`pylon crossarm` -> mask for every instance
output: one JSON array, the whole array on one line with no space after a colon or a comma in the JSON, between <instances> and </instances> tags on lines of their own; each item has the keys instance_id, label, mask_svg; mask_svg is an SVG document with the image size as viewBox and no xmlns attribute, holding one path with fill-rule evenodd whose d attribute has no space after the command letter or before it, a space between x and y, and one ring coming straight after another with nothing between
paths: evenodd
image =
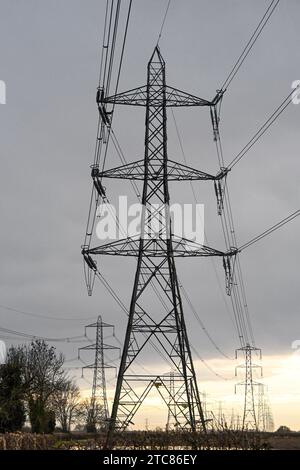
<instances>
[{"instance_id":1,"label":"pylon crossarm","mask_svg":"<svg viewBox=\"0 0 300 470\"><path fill-rule=\"evenodd\" d=\"M203 99L191 94L170 86L166 86L166 107L193 106L209 106L213 103L209 101L204 99Z\"/></svg>"},{"instance_id":2,"label":"pylon crossarm","mask_svg":"<svg viewBox=\"0 0 300 470\"><path fill-rule=\"evenodd\" d=\"M212 106L214 101L209 101L191 94L170 86L165 86L165 98L162 97L161 93L153 94L151 97L151 106L156 107L161 107L164 103L166 107L200 106ZM103 99L103 103L108 104L106 103L114 104L136 106L147 106L148 102L147 99L147 86L145 85Z\"/></svg>"},{"instance_id":3,"label":"pylon crossarm","mask_svg":"<svg viewBox=\"0 0 300 470\"><path fill-rule=\"evenodd\" d=\"M98 324L100 323L96 322L85 326L85 332L87 328L96 328L100 325ZM101 321L101 326L104 328L113 328L114 330L114 325L106 323Z\"/></svg>"},{"instance_id":4,"label":"pylon crossarm","mask_svg":"<svg viewBox=\"0 0 300 470\"><path fill-rule=\"evenodd\" d=\"M143 180L144 176L144 160L139 160L134 162L123 165L103 171L104 172L99 172L97 176L100 178L109 178L124 179L128 179Z\"/></svg>"},{"instance_id":5,"label":"pylon crossarm","mask_svg":"<svg viewBox=\"0 0 300 470\"><path fill-rule=\"evenodd\" d=\"M86 249L83 254L86 260L91 255L100 254L126 256L135 256L138 251L139 243L139 237L129 237L124 239L123 239L112 242L93 248Z\"/></svg>"},{"instance_id":6,"label":"pylon crossarm","mask_svg":"<svg viewBox=\"0 0 300 470\"><path fill-rule=\"evenodd\" d=\"M202 245L192 240L182 237L177 236L174 233L172 237L173 245L173 256L176 257L185 256L189 257L198 256L224 256L224 252L215 249L207 246L206 245Z\"/></svg>"},{"instance_id":7,"label":"pylon crossarm","mask_svg":"<svg viewBox=\"0 0 300 470\"><path fill-rule=\"evenodd\" d=\"M244 387L248 385L247 382L240 382L234 385L237 386L244 386ZM262 383L258 382L252 380L252 385L255 386L260 386L261 384Z\"/></svg>"},{"instance_id":8,"label":"pylon crossarm","mask_svg":"<svg viewBox=\"0 0 300 470\"><path fill-rule=\"evenodd\" d=\"M98 344L93 344L83 347L79 348L79 350L96 350L98 346L96 345ZM102 349L105 350L119 350L120 348L116 346L114 346L103 344Z\"/></svg>"},{"instance_id":9,"label":"pylon crossarm","mask_svg":"<svg viewBox=\"0 0 300 470\"><path fill-rule=\"evenodd\" d=\"M146 85L139 87L120 93L111 96L103 99L103 103L117 104L124 105L141 106L145 106L147 98L147 86Z\"/></svg>"},{"instance_id":10,"label":"pylon crossarm","mask_svg":"<svg viewBox=\"0 0 300 470\"><path fill-rule=\"evenodd\" d=\"M240 351L245 352L249 351L258 352L261 359L261 349L256 347L249 344L245 344L247 345L240 348L236 349L236 359L237 357L237 353Z\"/></svg>"},{"instance_id":11,"label":"pylon crossarm","mask_svg":"<svg viewBox=\"0 0 300 470\"><path fill-rule=\"evenodd\" d=\"M225 176L225 173L219 173L215 176L196 169L172 160L168 160L167 167L167 175L169 181L185 181L200 180L204 181L209 180L219 180ZM137 161L100 172L97 175L98 178L108 178L123 179L138 180L142 181L144 178L144 160L139 160ZM157 180L162 181L165 176L164 169L159 162L150 160L149 165L151 165L147 174L148 180ZM95 179L95 172L93 169L93 179Z\"/></svg>"},{"instance_id":12,"label":"pylon crossarm","mask_svg":"<svg viewBox=\"0 0 300 470\"><path fill-rule=\"evenodd\" d=\"M87 365L82 367L82 369L95 369L96 366L94 362L93 364ZM101 365L101 368L108 369L116 369L116 366L112 366L105 364Z\"/></svg>"},{"instance_id":13,"label":"pylon crossarm","mask_svg":"<svg viewBox=\"0 0 300 470\"><path fill-rule=\"evenodd\" d=\"M84 254L91 255L100 255L132 256L137 257L139 254L139 246L140 238L139 236L135 236L98 246L98 247L88 249ZM199 244L191 240L185 238L173 236L173 257L200 257L217 256L224 257L225 253L221 251ZM165 258L166 254L166 249L165 247L167 239L145 239L144 252L145 256L150 257L160 257Z\"/></svg>"},{"instance_id":14,"label":"pylon crossarm","mask_svg":"<svg viewBox=\"0 0 300 470\"><path fill-rule=\"evenodd\" d=\"M168 178L171 182L172 180L177 181L181 181L202 180L214 180L215 176L209 174L199 170L177 162L168 159L167 170L168 168Z\"/></svg>"},{"instance_id":15,"label":"pylon crossarm","mask_svg":"<svg viewBox=\"0 0 300 470\"><path fill-rule=\"evenodd\" d=\"M142 381L158 379L162 382L167 382L171 379L169 373L166 373L161 375L155 374L127 374L126 376L127 380L134 381ZM182 381L182 374L178 373L176 374L178 375L174 374L174 381Z\"/></svg>"}]
</instances>

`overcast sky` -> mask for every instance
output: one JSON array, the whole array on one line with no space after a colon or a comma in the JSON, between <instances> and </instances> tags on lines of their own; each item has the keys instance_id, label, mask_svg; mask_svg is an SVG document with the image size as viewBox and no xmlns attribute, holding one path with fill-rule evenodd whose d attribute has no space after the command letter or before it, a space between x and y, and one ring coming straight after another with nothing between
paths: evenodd
<instances>
[{"instance_id":1,"label":"overcast sky","mask_svg":"<svg viewBox=\"0 0 300 470\"><path fill-rule=\"evenodd\" d=\"M93 298L86 295L80 249L84 235L91 187L90 166L93 159L97 119L95 100L103 26L105 0L0 0L0 79L6 82L8 103L0 105L1 153L0 187L1 239L0 304L44 316L80 318L78 322L40 319L0 308L1 327L43 336L62 337L82 334L84 324L99 314L107 321L115 324L118 337L123 340L126 317L101 285L96 285ZM172 0L160 44L169 84L210 100L222 84L270 2L262 0ZM221 125L225 162L229 163L291 90L292 81L300 79L299 60L299 0L282 0L249 56L224 96ZM291 104L261 140L231 172L228 178L238 241L240 245L299 208L299 137L300 105ZM241 253L241 261L256 343L268 358L292 355L291 342L300 338L299 315L299 219ZM211 261L199 259L181 261L178 265L179 274L206 327L220 347L231 357L238 346L237 336L224 303L224 274L220 259L215 261L223 292L218 285ZM147 63L156 43L167 2L162 0L134 0L119 90L124 90L145 84ZM175 110L189 164L207 172L216 172L218 168L207 108ZM128 162L143 158L143 110L121 108L115 112L114 127ZM205 229L212 248L224 249L220 221L217 216L212 183L197 182L195 186L198 202L205 204ZM128 306L132 287L135 264L132 260L115 261L107 258L99 261L100 268ZM219 357L186 305L186 319L191 341L201 356L210 361ZM189 184L177 183L183 187L170 189L172 202L193 202ZM169 150L171 158L183 161L170 114L169 119ZM106 183L109 198L114 200L118 194L131 194L128 183ZM229 378L233 375L235 362L218 365L217 372ZM77 355L77 344L58 344L69 359ZM107 167L120 163L112 150ZM211 379L207 369L203 374Z\"/></svg>"}]
</instances>

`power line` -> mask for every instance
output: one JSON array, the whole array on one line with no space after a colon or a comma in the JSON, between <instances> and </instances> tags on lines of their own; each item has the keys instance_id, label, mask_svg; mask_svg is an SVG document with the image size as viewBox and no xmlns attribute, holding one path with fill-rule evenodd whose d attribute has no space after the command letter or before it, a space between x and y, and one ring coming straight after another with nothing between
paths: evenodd
<instances>
[{"instance_id":1,"label":"power line","mask_svg":"<svg viewBox=\"0 0 300 470\"><path fill-rule=\"evenodd\" d=\"M254 145L265 133L269 128L277 119L283 112L291 102L291 96L295 90L294 90L288 94L288 95L283 101L276 109L273 113L265 122L254 135L250 140L234 158L231 162L227 167L228 170L232 169L243 157ZM299 84L298 87L299 89Z\"/></svg>"},{"instance_id":2,"label":"power line","mask_svg":"<svg viewBox=\"0 0 300 470\"><path fill-rule=\"evenodd\" d=\"M89 320L95 318L93 317L78 318L64 317L58 317L40 314L38 314L31 312L18 309L9 306L1 305L0 304L0 309L2 309L10 311L27 316L35 317L36 318L53 320L60 321L84 321Z\"/></svg>"},{"instance_id":3,"label":"power line","mask_svg":"<svg viewBox=\"0 0 300 470\"><path fill-rule=\"evenodd\" d=\"M99 78L99 88L101 84L102 75L103 71L103 67L106 67L109 42L111 27L112 20L113 4L110 0L106 0L106 6L104 18L103 37L101 55L100 63ZM109 3L111 3L110 8L109 7ZM108 20L109 24L107 27ZM104 72L104 77L105 75L105 70ZM108 19L109 16L109 20Z\"/></svg>"},{"instance_id":4,"label":"power line","mask_svg":"<svg viewBox=\"0 0 300 470\"><path fill-rule=\"evenodd\" d=\"M208 331L200 317L197 311L193 305L184 287L181 284L181 290L190 308L199 324L200 324L201 328L212 344L219 353L226 358L232 360L226 353L224 353L214 340Z\"/></svg>"},{"instance_id":5,"label":"power line","mask_svg":"<svg viewBox=\"0 0 300 470\"><path fill-rule=\"evenodd\" d=\"M207 361L203 359L193 345L191 345L191 348L195 354L198 358L211 373L217 377L223 380L227 381L228 379L223 376L215 371L207 362Z\"/></svg>"},{"instance_id":6,"label":"power line","mask_svg":"<svg viewBox=\"0 0 300 470\"><path fill-rule=\"evenodd\" d=\"M121 50L121 54L119 64L114 94L116 95L118 91L119 84L123 62L124 55L126 42L127 38L129 22L131 13L132 1L133 0L130 0L129 4L128 9L125 28L122 46ZM114 113L115 105L116 104L113 104L111 112L110 125L108 132L107 142L102 166L102 171L104 171L105 164L107 156L108 150L108 145L111 133L111 127ZM106 98L108 95L108 88L106 87L107 91L106 92ZM114 54L114 50L113 49L112 54Z\"/></svg>"},{"instance_id":7,"label":"power line","mask_svg":"<svg viewBox=\"0 0 300 470\"><path fill-rule=\"evenodd\" d=\"M90 341L82 335L76 336L57 338L44 337L42 336L29 334L22 332L5 328L4 327L0 327L0 331L3 331L4 333L8 333L13 335L35 340L38 339L51 342L66 342L70 343L75 342L83 342Z\"/></svg>"},{"instance_id":8,"label":"power line","mask_svg":"<svg viewBox=\"0 0 300 470\"><path fill-rule=\"evenodd\" d=\"M254 346L255 342L247 302L244 282L238 253L234 257L233 266L237 264L237 270L232 269L231 277L226 278L228 283L227 288L227 293L231 298L232 307L234 315L239 339L241 346L245 346L249 342L248 333ZM219 186L215 186L218 205L218 213L220 217L225 244L229 251L238 245L237 242L232 210L229 194L229 190L226 175L224 181L219 182ZM219 103L211 108L211 116L212 122L214 139L221 172L225 168L222 144L219 129L220 113L221 109L222 95Z\"/></svg>"},{"instance_id":9,"label":"power line","mask_svg":"<svg viewBox=\"0 0 300 470\"><path fill-rule=\"evenodd\" d=\"M237 267L235 271L233 279L233 299L236 304L237 313L240 315L240 322L243 332L243 338L247 342L249 342L248 333L254 346L255 342L247 303L245 285L243 278L240 260L237 253L235 263ZM228 249L231 246L237 247L237 240L233 217L233 214L230 200L228 184L226 180L224 190L225 209L221 215L221 219L225 221L224 225L226 230L226 238L229 242ZM221 142L221 138L219 134L220 144Z\"/></svg>"},{"instance_id":10,"label":"power line","mask_svg":"<svg viewBox=\"0 0 300 470\"><path fill-rule=\"evenodd\" d=\"M126 21L125 29L122 46L120 59L117 77L115 90L115 94L117 94L121 72L123 62L125 47L127 38L129 22L131 13L132 4L132 0L130 0L129 3L128 11Z\"/></svg>"},{"instance_id":11,"label":"power line","mask_svg":"<svg viewBox=\"0 0 300 470\"><path fill-rule=\"evenodd\" d=\"M94 167L98 169L103 148L105 148L102 166L102 172L104 169L108 151L112 127L111 128L114 112L114 103L108 120L109 125L107 130L107 124L103 119L103 111L101 112L98 102L99 112L94 159ZM89 208L84 241L84 246L90 247L90 245L95 224L97 208L101 197L93 184L90 199ZM110 50L111 57L110 61L113 62L113 55L115 51L115 44L110 49L109 44L109 40L105 41L106 29L106 25L104 28L103 41L103 45L100 68L99 81L99 85L97 95L97 103L98 101L98 95L104 94L106 89L106 97L109 90L105 72L102 75L103 59L104 49L106 56L106 62ZM130 0L127 15L119 65L117 75L115 90L115 94L117 93L119 84L124 55L132 4L132 0ZM88 291L90 296L93 288L94 279L91 278L92 275L90 269L84 264L84 272ZM114 28L117 33L120 2L119 0L115 15L115 24ZM109 30L111 28L111 24L113 11L113 2L111 8L111 9ZM118 142L114 143L117 151L118 149ZM107 0L107 4L106 13L108 10L108 4L109 0ZM104 113L107 117L108 116L105 108Z\"/></svg>"},{"instance_id":12,"label":"power line","mask_svg":"<svg viewBox=\"0 0 300 470\"><path fill-rule=\"evenodd\" d=\"M263 30L274 11L279 3L280 0L272 0L270 4L255 30L246 45L236 62L221 88L222 91L228 87L238 72L240 68L256 42Z\"/></svg>"},{"instance_id":13,"label":"power line","mask_svg":"<svg viewBox=\"0 0 300 470\"><path fill-rule=\"evenodd\" d=\"M300 215L300 210L298 210L291 214L287 217L283 219L279 222L252 239L239 247L238 251L241 251L255 243L268 235L272 233L276 230L280 228L295 218Z\"/></svg>"},{"instance_id":14,"label":"power line","mask_svg":"<svg viewBox=\"0 0 300 470\"><path fill-rule=\"evenodd\" d=\"M121 4L121 0L117 0L117 5L115 11L115 17L114 24L112 41L111 46L111 50L109 60L108 73L107 71L106 84L105 91L106 97L109 93L111 79L113 67L115 51L116 41L118 28L120 9Z\"/></svg>"},{"instance_id":15,"label":"power line","mask_svg":"<svg viewBox=\"0 0 300 470\"><path fill-rule=\"evenodd\" d=\"M199 316L194 306L193 305L191 300L187 293L182 284L181 283L181 287L184 295L195 317L199 323L201 327L211 342L218 351L225 357L229 358L221 349L212 338L212 337L207 330ZM186 154L184 148L182 137L180 133L176 118L173 110L171 107L171 111L175 127L175 129L181 151L185 165L188 165ZM213 257L210 257L214 270L217 281L218 286L222 294L223 294L219 277L216 269L215 262ZM189 181L195 203L197 204L197 199L195 189L192 181ZM222 299L225 305L226 310L230 317L231 321L233 321L230 314L228 306L224 297L224 295L222 295ZM207 235L204 230L205 240L205 244L209 246L209 243ZM204 222L202 219L202 223L204 227Z\"/></svg>"},{"instance_id":16,"label":"power line","mask_svg":"<svg viewBox=\"0 0 300 470\"><path fill-rule=\"evenodd\" d=\"M109 60L112 64L115 51L115 43L112 47L109 40L113 14L113 1L111 5L108 33L107 30L107 17L109 6L109 0L107 0L104 30L99 79L99 86L98 91L102 90L106 90L106 97L109 90L108 81L107 82L105 67L103 73L103 56L105 53L105 64ZM100 113L98 118L97 133L94 160L94 165L99 167L99 164L103 148L105 146L103 161L102 166L102 171L104 170L109 144L111 132L112 128L111 128L113 117L114 106L113 104L110 119L110 125L106 134L106 126ZM96 212L100 196L95 190L94 184L93 184L90 200L84 245L90 246L91 238L96 217ZM115 89L115 94L117 93L119 84L124 55L132 4L132 0L130 0L127 15L123 40L122 44ZM118 5L115 12L114 25L114 29L117 34L117 30L119 15L120 1L118 1ZM110 59L107 58L110 52ZM115 35L115 40L116 42L116 33ZM108 37L106 40L106 34Z\"/></svg>"},{"instance_id":17,"label":"power line","mask_svg":"<svg viewBox=\"0 0 300 470\"><path fill-rule=\"evenodd\" d=\"M158 45L161 38L164 27L168 13L171 1L172 0L168 0L168 2L165 13L163 19L162 23L158 37L158 39L156 45Z\"/></svg>"}]
</instances>

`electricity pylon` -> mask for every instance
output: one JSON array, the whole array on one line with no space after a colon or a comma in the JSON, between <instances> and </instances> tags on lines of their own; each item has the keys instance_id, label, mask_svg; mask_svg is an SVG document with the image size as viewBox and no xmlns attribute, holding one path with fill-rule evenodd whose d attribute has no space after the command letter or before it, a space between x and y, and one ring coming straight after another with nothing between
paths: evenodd
<instances>
[{"instance_id":1,"label":"electricity pylon","mask_svg":"<svg viewBox=\"0 0 300 470\"><path fill-rule=\"evenodd\" d=\"M166 428L166 432L170 431L172 428L172 424L176 426L177 425L176 414L176 405L173 401L171 397L175 395L174 373L174 372L171 371L170 374L169 389L170 393L168 411L167 421ZM172 419L175 414L175 420L172 420ZM172 410L173 412L170 411Z\"/></svg>"},{"instance_id":2,"label":"electricity pylon","mask_svg":"<svg viewBox=\"0 0 300 470\"><path fill-rule=\"evenodd\" d=\"M93 369L93 383L90 404L90 408L87 421L88 426L91 430L96 431L96 425L98 420L100 423L100 427L103 429L107 428L109 417L109 413L106 389L105 369L114 367L105 363L104 350L118 350L120 348L104 343L104 328L112 328L114 334L114 326L103 322L101 316L98 316L97 322L90 324L85 327L85 333L88 328L96 328L96 342L93 344L79 348L78 352L78 356L80 359L80 351L87 350L95 350L95 358L93 363L82 368L85 369Z\"/></svg>"},{"instance_id":3,"label":"electricity pylon","mask_svg":"<svg viewBox=\"0 0 300 470\"><path fill-rule=\"evenodd\" d=\"M265 398L265 423L266 429L265 427L266 432L273 432L274 430L274 420L273 415L270 404L267 398Z\"/></svg>"},{"instance_id":4,"label":"electricity pylon","mask_svg":"<svg viewBox=\"0 0 300 470\"><path fill-rule=\"evenodd\" d=\"M258 387L257 415L258 427L260 431L267 432L272 432L274 429L274 424L273 417L270 405L267 394L267 386L261 383Z\"/></svg>"},{"instance_id":5,"label":"electricity pylon","mask_svg":"<svg viewBox=\"0 0 300 470\"><path fill-rule=\"evenodd\" d=\"M236 350L236 360L240 350L244 355L245 362L242 364L236 367L236 377L237 375L237 370L240 368L245 370L245 378L244 382L237 384L235 388L239 385L244 386L244 406L242 426L243 431L248 431L258 430L258 422L256 414L256 408L254 392L254 387L260 387L262 383L259 383L253 380L253 370L259 368L262 376L262 367L259 365L253 364L252 359L252 352L259 352L260 358L261 360L261 350L247 343L246 345Z\"/></svg>"},{"instance_id":6,"label":"electricity pylon","mask_svg":"<svg viewBox=\"0 0 300 470\"><path fill-rule=\"evenodd\" d=\"M266 429L266 418L265 411L266 413L265 400L265 395L264 393L265 385L261 383L258 386L257 410L257 426L260 431L265 431Z\"/></svg>"},{"instance_id":7,"label":"electricity pylon","mask_svg":"<svg viewBox=\"0 0 300 470\"><path fill-rule=\"evenodd\" d=\"M173 233L169 211L169 181L211 180L218 181L226 176L227 170L223 169L215 176L168 159L167 140L167 107L194 106L215 107L221 97L219 92L211 102L166 85L165 64L158 47L156 47L147 66L147 85L108 97L104 97L103 90L98 90L97 99L100 114L106 126L110 127L110 114L116 105L144 106L146 110L145 128L145 146L144 159L114 168L101 171L97 165L92 168L92 176L95 188L99 195L103 197L102 178L113 178L143 181L141 227L140 234L92 248L84 245L82 252L89 269L97 271L94 255L108 255L133 256L137 258L137 265L122 356L118 376L107 441L109 446L114 430L123 430L132 423L132 419L151 390L155 387L158 391L172 416L178 424L178 428L194 431L201 429L205 431L205 421L183 313L183 308L175 264L175 257L218 256L228 259L237 252L235 251L225 253L196 243ZM141 355L149 344L161 355L164 359L177 372L174 376L175 392L169 390L170 375L161 375L155 371L151 374L137 374L132 368L137 357ZM156 305L151 287L158 296L162 305ZM160 226L154 233L153 226Z\"/></svg>"}]
</instances>

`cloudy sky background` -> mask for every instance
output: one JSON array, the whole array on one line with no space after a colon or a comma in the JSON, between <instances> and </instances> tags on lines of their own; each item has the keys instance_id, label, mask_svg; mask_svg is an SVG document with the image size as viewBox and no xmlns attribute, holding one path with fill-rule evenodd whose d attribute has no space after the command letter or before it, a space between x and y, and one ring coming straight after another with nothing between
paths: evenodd
<instances>
[{"instance_id":1,"label":"cloudy sky background","mask_svg":"<svg viewBox=\"0 0 300 470\"><path fill-rule=\"evenodd\" d=\"M105 0L0 0L0 78L7 84L7 105L0 105L1 150L0 199L1 226L0 315L2 327L37 335L57 338L82 334L84 325L101 313L104 320L116 324L116 335L122 340L127 319L101 285L96 286L93 297L86 295L80 250L85 230L91 183L89 166L93 158L97 117L95 101ZM295 414L295 403L299 409L299 357L292 352L291 343L300 338L298 289L299 283L298 256L299 220L295 221L242 253L241 260L256 344L263 349L263 364L276 424L286 424L300 430L300 417ZM270 2L260 0L172 0L160 45L167 65L167 79L169 84L210 100L222 84ZM292 81L299 79L299 21L300 5L298 0L282 0L260 38L224 97L221 125L225 162L229 163L291 90ZM266 134L229 175L229 185L238 241L242 244L297 209L299 205L299 106L291 104ZM233 359L238 340L227 309L210 260L194 259L178 262L179 275L207 329L221 348ZM134 1L119 91L145 84L147 62L155 46L167 2L160 0ZM196 363L200 386L216 400L224 399L232 407L235 362L222 358L209 342L187 306L186 319L191 343L214 370L228 381L216 377L200 361ZM175 110L189 164L206 172L216 172L217 162L207 109ZM123 107L115 112L114 128L128 161L143 158L143 110ZM100 260L101 269L124 301L129 303L135 266L134 260L108 260ZM217 216L212 183L195 183L198 202L205 203L205 227L211 247L224 249L220 223ZM174 202L192 202L192 193L188 184L169 188ZM169 115L169 152L172 159L182 159L172 120ZM117 194L130 194L130 184L109 182L106 186L110 199L115 202ZM70 358L77 356L77 344L60 343L56 346ZM39 318L7 310L4 306L38 314ZM216 266L223 287L223 268L217 259ZM119 163L112 149L108 167ZM51 316L61 319L51 320L42 317ZM21 341L5 339L8 344ZM147 414L139 417L141 424ZM82 380L83 389L89 385ZM69 317L75 321L60 320ZM146 361L151 365L151 355Z\"/></svg>"}]
</instances>

